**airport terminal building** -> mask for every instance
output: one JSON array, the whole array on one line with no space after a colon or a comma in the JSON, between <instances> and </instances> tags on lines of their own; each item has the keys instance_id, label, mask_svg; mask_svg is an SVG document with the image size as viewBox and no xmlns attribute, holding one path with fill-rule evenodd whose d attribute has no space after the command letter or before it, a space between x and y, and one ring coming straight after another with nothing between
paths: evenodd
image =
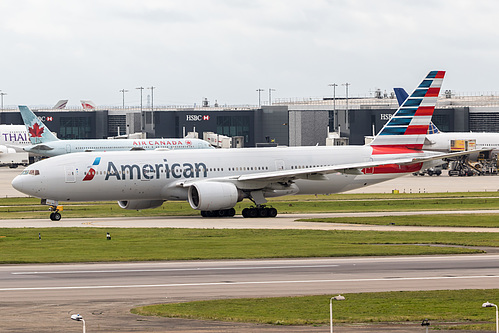
<instances>
[{"instance_id":1,"label":"airport terminal building","mask_svg":"<svg viewBox=\"0 0 499 333\"><path fill-rule=\"evenodd\" d=\"M328 137L336 136L343 139L335 140L336 144L364 144L364 138L378 132L399 106L395 98L385 97L383 98L330 98L280 101L259 107L218 107L202 106L194 108L185 107L125 108L99 108L91 110L75 109L38 109L33 110L60 139L106 138L130 133L145 132L148 137L182 137L189 132L197 132L202 139L204 131L231 137L240 137L245 147L272 145L303 146L326 145ZM458 97L450 95L440 97L432 120L441 131L458 132L472 131L479 132L499 132L499 96ZM0 112L0 124L23 124L18 109L5 109ZM328 134L332 132L341 133L334 135Z\"/></svg>"}]
</instances>

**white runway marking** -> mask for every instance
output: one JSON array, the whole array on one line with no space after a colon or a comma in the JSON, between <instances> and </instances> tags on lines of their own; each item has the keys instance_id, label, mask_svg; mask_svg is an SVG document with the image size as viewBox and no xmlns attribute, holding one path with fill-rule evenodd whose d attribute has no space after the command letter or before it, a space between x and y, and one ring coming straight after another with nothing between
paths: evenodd
<instances>
[{"instance_id":1,"label":"white runway marking","mask_svg":"<svg viewBox=\"0 0 499 333\"><path fill-rule=\"evenodd\" d=\"M499 278L499 275L486 275L484 276L450 276L438 277L396 278L384 278L362 279L347 279L339 280L335 279L327 280L316 280L264 281L229 282L194 283L159 284L141 285L125 285L89 286L78 286L56 287L33 287L11 288L0 288L0 291L12 291L55 290L71 290L94 289L132 288L155 288L160 287L164 288L173 287L211 286L224 285L246 285L269 284L287 284L310 283L324 283L359 282L372 282L401 281L434 280L445 280L468 279L480 279Z\"/></svg>"},{"instance_id":2,"label":"white runway marking","mask_svg":"<svg viewBox=\"0 0 499 333\"><path fill-rule=\"evenodd\" d=\"M196 271L219 270L246 270L269 269L279 269L302 268L320 268L333 267L337 267L340 265L305 265L297 266L292 265L288 266L273 266L251 267L228 267L198 268L182 268L160 269L140 269L108 270L93 270L71 271L57 271L35 272L14 272L10 274L15 275L28 275L51 274L80 274L103 273L119 273L142 272L164 272L187 271Z\"/></svg>"}]
</instances>

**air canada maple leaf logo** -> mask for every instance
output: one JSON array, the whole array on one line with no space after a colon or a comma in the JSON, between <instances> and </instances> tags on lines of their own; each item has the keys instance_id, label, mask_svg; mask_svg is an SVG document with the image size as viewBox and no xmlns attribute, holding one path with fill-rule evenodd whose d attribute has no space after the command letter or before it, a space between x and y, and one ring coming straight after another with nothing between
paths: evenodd
<instances>
[{"instance_id":1,"label":"air canada maple leaf logo","mask_svg":"<svg viewBox=\"0 0 499 333\"><path fill-rule=\"evenodd\" d=\"M44 133L44 128L39 126L36 122L33 126L34 127L29 127L29 135L32 137L42 137L43 131Z\"/></svg>"}]
</instances>

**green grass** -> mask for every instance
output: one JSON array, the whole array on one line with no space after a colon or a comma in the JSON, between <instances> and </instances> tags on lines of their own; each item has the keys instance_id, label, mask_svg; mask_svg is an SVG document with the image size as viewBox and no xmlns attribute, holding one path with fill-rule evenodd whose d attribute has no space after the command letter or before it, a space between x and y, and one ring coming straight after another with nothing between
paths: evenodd
<instances>
[{"instance_id":1,"label":"green grass","mask_svg":"<svg viewBox=\"0 0 499 333\"><path fill-rule=\"evenodd\" d=\"M366 217L353 217L323 218L301 219L298 221L333 223L361 224L374 225L387 225L392 223L401 226L428 226L435 227L439 226L448 227L499 227L499 214L453 214L449 215L423 215L401 216Z\"/></svg>"},{"instance_id":2,"label":"green grass","mask_svg":"<svg viewBox=\"0 0 499 333\"><path fill-rule=\"evenodd\" d=\"M499 209L499 192L480 192L478 193L398 194L344 194L312 196L288 196L269 200L270 204L277 209L280 214L295 213L362 212L375 211L404 211L427 210L458 210L481 209ZM160 208L137 211L133 210L126 210L119 208L116 202L88 202L84 203L61 203L64 207L63 218L80 217L131 217L154 216L189 216L200 215L199 211L193 210L187 202L165 202ZM39 199L31 198L11 198L7 199L0 199L0 218L5 219L28 218L48 218L48 207L39 204ZM236 210L239 215L243 208L250 206L250 202L246 200L236 205Z\"/></svg>"},{"instance_id":3,"label":"green grass","mask_svg":"<svg viewBox=\"0 0 499 333\"><path fill-rule=\"evenodd\" d=\"M495 328L495 308L481 308L482 302L499 300L499 289L491 290L466 290L452 291L448 290L440 291L363 293L345 294L346 300L342 301L333 301L333 319L335 324L378 323L405 323L410 322L419 323L424 319L429 319L432 328L448 329L453 328L468 328L473 327L474 330L491 330ZM246 322L279 325L329 325L329 303L331 295L319 295L317 296L237 299L202 301L144 306L132 309L132 313L144 315L210 320Z\"/></svg>"},{"instance_id":4,"label":"green grass","mask_svg":"<svg viewBox=\"0 0 499 333\"><path fill-rule=\"evenodd\" d=\"M499 233L463 233L447 232L437 233L415 232L338 231L302 230L244 230L143 228L4 228L0 230L0 264L13 263L95 262L106 261L196 260L201 259L293 258L304 257L373 256L416 255L463 253L477 253L479 250L456 247L438 247L419 244L440 244L464 246L480 246L491 247L499 245ZM112 240L106 240L106 232L110 232ZM42 238L38 241L38 232Z\"/></svg>"}]
</instances>

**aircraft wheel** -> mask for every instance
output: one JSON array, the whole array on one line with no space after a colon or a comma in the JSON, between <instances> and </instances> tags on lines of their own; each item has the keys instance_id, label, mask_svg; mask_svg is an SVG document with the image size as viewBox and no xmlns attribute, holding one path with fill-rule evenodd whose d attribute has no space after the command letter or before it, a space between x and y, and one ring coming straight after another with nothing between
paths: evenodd
<instances>
[{"instance_id":1,"label":"aircraft wheel","mask_svg":"<svg viewBox=\"0 0 499 333\"><path fill-rule=\"evenodd\" d=\"M250 208L248 212L248 217L249 217L253 218L258 216L258 210L255 208Z\"/></svg>"},{"instance_id":2,"label":"aircraft wheel","mask_svg":"<svg viewBox=\"0 0 499 333\"><path fill-rule=\"evenodd\" d=\"M226 216L227 210L217 210L219 211L215 211L215 214L220 217L222 217Z\"/></svg>"},{"instance_id":3,"label":"aircraft wheel","mask_svg":"<svg viewBox=\"0 0 499 333\"><path fill-rule=\"evenodd\" d=\"M249 217L248 211L250 210L248 208L244 208L242 211L242 216L245 218Z\"/></svg>"},{"instance_id":4,"label":"aircraft wheel","mask_svg":"<svg viewBox=\"0 0 499 333\"><path fill-rule=\"evenodd\" d=\"M60 213L58 212L54 212L50 214L50 219L53 221L57 221L61 220L62 217Z\"/></svg>"},{"instance_id":5,"label":"aircraft wheel","mask_svg":"<svg viewBox=\"0 0 499 333\"><path fill-rule=\"evenodd\" d=\"M274 208L269 208L268 215L270 217L276 217L277 215L277 210Z\"/></svg>"},{"instance_id":6,"label":"aircraft wheel","mask_svg":"<svg viewBox=\"0 0 499 333\"><path fill-rule=\"evenodd\" d=\"M229 208L231 209L228 209L226 214L228 217L232 217L235 216L236 212L234 208Z\"/></svg>"},{"instance_id":7,"label":"aircraft wheel","mask_svg":"<svg viewBox=\"0 0 499 333\"><path fill-rule=\"evenodd\" d=\"M201 216L204 217L208 217L207 214L207 212L205 211L201 211Z\"/></svg>"},{"instance_id":8,"label":"aircraft wheel","mask_svg":"<svg viewBox=\"0 0 499 333\"><path fill-rule=\"evenodd\" d=\"M267 217L269 212L270 211L266 208L260 208L259 210L258 208L258 213L259 217Z\"/></svg>"}]
</instances>

